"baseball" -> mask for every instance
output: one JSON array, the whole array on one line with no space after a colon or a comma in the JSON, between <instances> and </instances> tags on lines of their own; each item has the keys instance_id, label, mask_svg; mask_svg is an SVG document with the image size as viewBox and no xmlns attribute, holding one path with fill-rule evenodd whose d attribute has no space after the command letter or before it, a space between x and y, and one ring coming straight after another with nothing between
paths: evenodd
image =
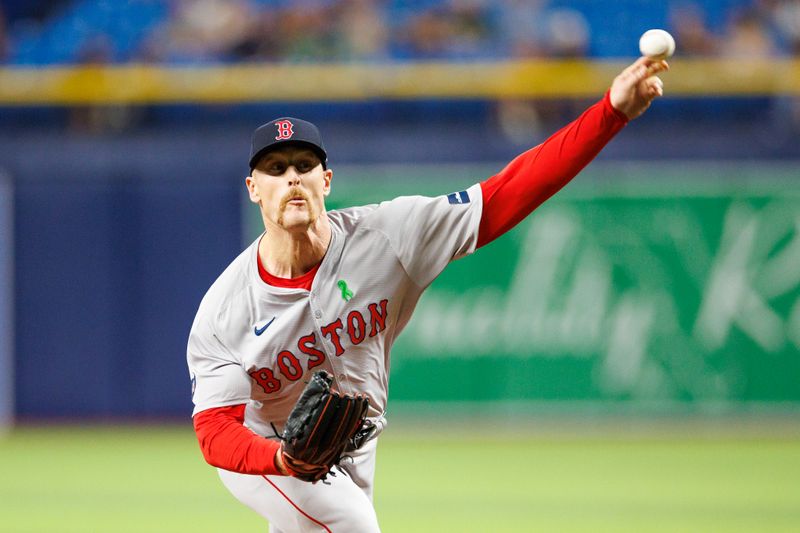
<instances>
[{"instance_id":1,"label":"baseball","mask_svg":"<svg viewBox=\"0 0 800 533\"><path fill-rule=\"evenodd\" d=\"M639 47L640 51L644 56L655 59L665 59L673 55L675 48L675 43L674 39L667 31L660 29L652 29L645 32L641 37L639 41Z\"/></svg>"}]
</instances>

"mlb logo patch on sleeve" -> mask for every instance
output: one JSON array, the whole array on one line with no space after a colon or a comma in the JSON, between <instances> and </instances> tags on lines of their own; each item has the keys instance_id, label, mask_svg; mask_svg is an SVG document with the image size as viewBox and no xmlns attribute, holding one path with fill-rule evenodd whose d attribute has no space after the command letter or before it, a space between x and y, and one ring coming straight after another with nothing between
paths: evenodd
<instances>
[{"instance_id":1,"label":"mlb logo patch on sleeve","mask_svg":"<svg viewBox=\"0 0 800 533\"><path fill-rule=\"evenodd\" d=\"M463 191L451 193L447 195L448 202L455 205L458 204L466 204L470 202L470 198L467 191L463 189Z\"/></svg>"}]
</instances>

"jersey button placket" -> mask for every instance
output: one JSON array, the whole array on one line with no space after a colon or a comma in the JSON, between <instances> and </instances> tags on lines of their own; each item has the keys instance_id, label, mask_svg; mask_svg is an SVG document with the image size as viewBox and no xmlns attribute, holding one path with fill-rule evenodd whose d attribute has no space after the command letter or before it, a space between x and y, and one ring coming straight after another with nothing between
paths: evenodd
<instances>
[{"instance_id":1,"label":"jersey button placket","mask_svg":"<svg viewBox=\"0 0 800 533\"><path fill-rule=\"evenodd\" d=\"M345 378L342 366L337 360L334 350L329 349L329 345L330 341L326 342L327 338L322 332L322 325L320 320L323 316L323 311L316 305L319 299L316 292L311 292L309 299L309 304L319 337L321 347L326 354L327 359L333 372L334 377L339 382L338 387L342 392L350 392L342 388Z\"/></svg>"},{"instance_id":2,"label":"jersey button placket","mask_svg":"<svg viewBox=\"0 0 800 533\"><path fill-rule=\"evenodd\" d=\"M316 292L311 292L309 298L309 304L313 312L314 319L320 320L322 316L322 311L316 306L317 294ZM317 323L318 328L320 323Z\"/></svg>"}]
</instances>

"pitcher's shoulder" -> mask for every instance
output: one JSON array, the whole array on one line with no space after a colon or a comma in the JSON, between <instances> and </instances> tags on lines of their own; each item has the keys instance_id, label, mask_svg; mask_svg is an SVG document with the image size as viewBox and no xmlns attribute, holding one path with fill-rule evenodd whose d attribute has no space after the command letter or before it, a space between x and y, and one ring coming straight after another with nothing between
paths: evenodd
<instances>
[{"instance_id":1,"label":"pitcher's shoulder","mask_svg":"<svg viewBox=\"0 0 800 533\"><path fill-rule=\"evenodd\" d=\"M197 317L204 316L211 319L230 307L231 303L237 300L247 289L251 282L252 271L255 267L257 243L257 239L229 264L208 289L202 299L198 308Z\"/></svg>"}]
</instances>

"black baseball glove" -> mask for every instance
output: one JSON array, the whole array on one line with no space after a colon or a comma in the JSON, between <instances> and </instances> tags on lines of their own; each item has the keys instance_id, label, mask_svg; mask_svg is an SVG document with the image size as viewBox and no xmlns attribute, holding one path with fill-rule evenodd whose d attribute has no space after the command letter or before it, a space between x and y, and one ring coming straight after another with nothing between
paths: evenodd
<instances>
[{"instance_id":1,"label":"black baseball glove","mask_svg":"<svg viewBox=\"0 0 800 533\"><path fill-rule=\"evenodd\" d=\"M305 481L314 482L325 479L331 468L340 462L345 451L357 447L355 440L364 425L369 404L367 396L342 394L330 387L334 378L327 372L323 370L314 373L295 405L286 422L282 436L282 442L279 454L289 474Z\"/></svg>"}]
</instances>

